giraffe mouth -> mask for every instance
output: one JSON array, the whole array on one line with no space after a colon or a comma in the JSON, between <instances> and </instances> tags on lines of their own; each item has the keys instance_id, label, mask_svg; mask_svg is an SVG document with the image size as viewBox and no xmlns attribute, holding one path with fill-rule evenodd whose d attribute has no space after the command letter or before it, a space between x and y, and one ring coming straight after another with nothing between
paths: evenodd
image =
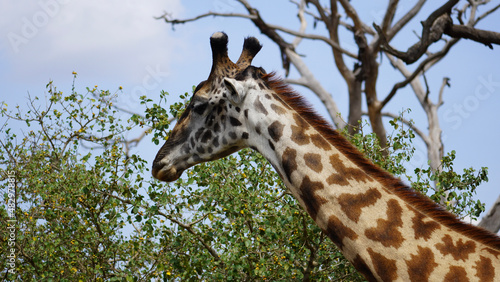
<instances>
[{"instance_id":1,"label":"giraffe mouth","mask_svg":"<svg viewBox=\"0 0 500 282\"><path fill-rule=\"evenodd\" d=\"M161 181L170 182L177 180L182 174L184 170L177 170L174 166L168 167L160 163L155 162L153 165L152 172L153 177Z\"/></svg>"}]
</instances>

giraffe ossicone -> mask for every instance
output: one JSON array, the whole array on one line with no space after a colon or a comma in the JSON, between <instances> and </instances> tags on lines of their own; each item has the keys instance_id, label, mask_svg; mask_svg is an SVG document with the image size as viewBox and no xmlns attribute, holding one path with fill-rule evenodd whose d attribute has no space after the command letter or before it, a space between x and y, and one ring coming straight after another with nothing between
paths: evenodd
<instances>
[{"instance_id":1,"label":"giraffe ossicone","mask_svg":"<svg viewBox=\"0 0 500 282\"><path fill-rule=\"evenodd\" d=\"M500 238L482 229L463 223L424 196L412 190L398 179L371 163L327 122L316 114L303 99L273 74L267 74L263 69L251 65L252 60L262 47L256 38L250 37L245 39L242 52L236 64L230 60L227 53L228 36L222 32L215 32L210 39L213 59L212 68L208 78L197 86L190 103L177 122L169 138L159 151L153 163L152 176L163 181L173 181L179 178L184 170L199 163L218 159L241 149L249 147L261 153L274 167L289 190L318 225L340 249L348 260L370 281L500 281Z\"/></svg>"}]
</instances>

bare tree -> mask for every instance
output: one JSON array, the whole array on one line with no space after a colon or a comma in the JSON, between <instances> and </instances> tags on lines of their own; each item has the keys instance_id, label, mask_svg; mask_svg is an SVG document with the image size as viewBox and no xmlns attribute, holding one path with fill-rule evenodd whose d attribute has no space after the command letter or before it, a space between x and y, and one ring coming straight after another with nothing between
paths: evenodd
<instances>
[{"instance_id":1,"label":"bare tree","mask_svg":"<svg viewBox=\"0 0 500 282\"><path fill-rule=\"evenodd\" d=\"M492 207L490 209L478 225L479 226L496 233L500 230L500 196L499 196Z\"/></svg>"},{"instance_id":2,"label":"bare tree","mask_svg":"<svg viewBox=\"0 0 500 282\"><path fill-rule=\"evenodd\" d=\"M405 51L398 51L390 45L391 41L420 12L426 1L419 0L397 20L395 17L399 0L389 0L380 25L372 24L362 20L353 4L347 0L331 0L327 6L318 0L289 0L297 9L297 14L300 24L299 30L294 30L266 21L257 9L246 0L233 0L242 6L244 13L231 13L207 12L192 18L182 19L174 19L167 13L157 19L162 19L173 26L199 20L208 17L234 17L248 20L279 47L283 68L286 74L288 83L303 86L311 90L323 103L337 128L347 127L350 134L358 131L358 123L365 114L368 118L373 131L383 145L387 143L385 126L383 122L383 116L394 117L398 115L384 110L389 102L406 86L410 85L427 118L427 130L404 120L426 144L428 159L433 170L439 170L443 152L442 132L438 117L438 111L443 102L443 92L448 83L448 78L444 78L436 98L430 99L430 90L426 82L425 73L447 55L450 49L462 39L470 39L492 48L492 44L500 44L500 33L475 28L476 24L496 11L500 5L492 6L488 0L480 1L470 0L460 6L457 0L449 0L431 13L425 20L421 21L422 31L416 42ZM347 85L349 104L349 110L346 122L339 115L339 109L333 97L321 84L296 50L297 46L304 40L315 40L330 46L335 65ZM394 68L402 74L403 80L394 84L393 88L384 96L377 93L377 86L379 67L379 54L386 57ZM352 52L343 47L340 41L339 32L347 32L351 33L357 46L357 53ZM306 32L309 22L313 22L315 27L320 23L327 30L327 36ZM492 220L500 223L500 197L493 209L488 214L496 214L497 218ZM301 74L296 78L287 78L291 65ZM350 68L347 64L347 59L352 59L357 62ZM294 35L293 41L287 41L283 35ZM362 110L363 94L365 98L367 111ZM433 44L438 41L444 41L440 48ZM437 51L431 52L427 49L432 45Z\"/></svg>"}]
</instances>

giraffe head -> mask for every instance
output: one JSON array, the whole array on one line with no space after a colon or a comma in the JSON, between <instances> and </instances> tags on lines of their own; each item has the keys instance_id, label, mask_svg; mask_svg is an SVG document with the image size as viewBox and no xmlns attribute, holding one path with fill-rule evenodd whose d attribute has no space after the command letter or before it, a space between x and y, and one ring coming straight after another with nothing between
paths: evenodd
<instances>
[{"instance_id":1,"label":"giraffe head","mask_svg":"<svg viewBox=\"0 0 500 282\"><path fill-rule=\"evenodd\" d=\"M245 115L249 114L242 109L245 98L244 88L252 87L252 81L245 78L261 76L265 73L263 69L250 66L252 60L262 47L257 39L252 37L246 38L240 58L235 64L228 58L227 47L228 38L225 33L215 32L210 39L212 51L213 62L209 78L198 85L189 104L173 129L168 139L157 154L153 164L152 174L156 178L163 181L173 181L179 178L184 170L196 164L221 158L248 146L247 141L249 134L242 121Z\"/></svg>"}]
</instances>

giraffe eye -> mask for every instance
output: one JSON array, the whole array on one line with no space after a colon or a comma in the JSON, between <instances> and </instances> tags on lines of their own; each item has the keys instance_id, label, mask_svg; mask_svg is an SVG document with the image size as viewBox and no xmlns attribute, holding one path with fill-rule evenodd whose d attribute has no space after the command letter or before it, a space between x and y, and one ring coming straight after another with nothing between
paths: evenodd
<instances>
[{"instance_id":1,"label":"giraffe eye","mask_svg":"<svg viewBox=\"0 0 500 282\"><path fill-rule=\"evenodd\" d=\"M198 105L194 105L193 107L193 111L199 115L202 115L205 111L207 107L208 103L202 103Z\"/></svg>"}]
</instances>

